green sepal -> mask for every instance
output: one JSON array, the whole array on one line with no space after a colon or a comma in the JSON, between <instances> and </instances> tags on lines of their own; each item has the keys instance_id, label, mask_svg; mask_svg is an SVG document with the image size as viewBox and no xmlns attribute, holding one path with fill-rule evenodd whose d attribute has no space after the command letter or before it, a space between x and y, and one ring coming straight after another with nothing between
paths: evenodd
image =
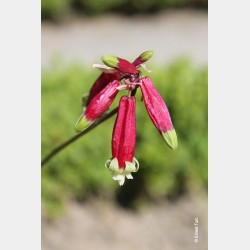
<instances>
[{"instance_id":1,"label":"green sepal","mask_svg":"<svg viewBox=\"0 0 250 250\"><path fill-rule=\"evenodd\" d=\"M112 68L116 68L118 65L119 61L117 56L107 55L106 56L102 56L102 60L104 64Z\"/></svg>"},{"instance_id":2,"label":"green sepal","mask_svg":"<svg viewBox=\"0 0 250 250\"><path fill-rule=\"evenodd\" d=\"M153 51L149 50L150 51L146 51L142 53L139 57L142 62L145 62L149 60L153 55Z\"/></svg>"},{"instance_id":3,"label":"green sepal","mask_svg":"<svg viewBox=\"0 0 250 250\"><path fill-rule=\"evenodd\" d=\"M177 149L178 145L178 141L175 129L173 129L166 132L163 132L161 133L164 140L168 145L170 148L174 150Z\"/></svg>"},{"instance_id":4,"label":"green sepal","mask_svg":"<svg viewBox=\"0 0 250 250\"><path fill-rule=\"evenodd\" d=\"M93 122L94 121L91 121L87 120L85 115L83 113L79 118L75 125L75 132L79 133L80 132L84 130L90 126Z\"/></svg>"}]
</instances>

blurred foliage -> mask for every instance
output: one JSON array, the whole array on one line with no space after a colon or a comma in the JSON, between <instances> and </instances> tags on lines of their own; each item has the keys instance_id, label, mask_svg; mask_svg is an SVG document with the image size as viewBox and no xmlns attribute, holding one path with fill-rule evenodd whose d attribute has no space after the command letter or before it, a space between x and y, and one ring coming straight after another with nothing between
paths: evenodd
<instances>
[{"instance_id":1,"label":"blurred foliage","mask_svg":"<svg viewBox=\"0 0 250 250\"><path fill-rule=\"evenodd\" d=\"M144 200L150 200L161 197L177 197L184 192L191 192L195 190L206 190L208 174L207 169L207 136L208 130L207 67L201 68L194 67L187 59L180 59L167 66L160 68L155 65L149 65L153 72L149 75L168 106L178 137L179 145L176 151L171 150L164 142L160 135L151 122L148 116L139 92L137 94L137 142L135 155L140 163L140 170L133 175L135 180L126 180L124 187L119 187L117 183L112 180L110 172L104 167L105 161L111 157L111 137L115 116L110 119L66 148L43 167L42 174L42 198L43 210L49 217L58 214L65 199L75 199L81 201L90 195L100 196L110 200L115 199L125 206L138 203ZM99 73L91 69L87 70L79 65L72 65L67 67L55 66L50 70L42 70L42 158L46 156L52 149L74 135L74 125L77 119L82 112L81 103L81 96L88 91ZM117 106L120 97L117 97L111 108Z\"/></svg>"},{"instance_id":2,"label":"blurred foliage","mask_svg":"<svg viewBox=\"0 0 250 250\"><path fill-rule=\"evenodd\" d=\"M69 13L71 10L72 0L42 0L41 3L41 15L43 19L46 18L57 20L62 19L64 15Z\"/></svg>"},{"instance_id":3,"label":"blurred foliage","mask_svg":"<svg viewBox=\"0 0 250 250\"><path fill-rule=\"evenodd\" d=\"M156 12L165 9L169 8L192 7L196 7L207 8L208 4L208 0L154 0L156 1L148 0L139 0L135 1L131 0L42 0L41 3L42 12L41 13L43 19L49 19L56 20L64 18L66 14L71 13L76 13L88 15L95 15L102 14L105 12L115 12L127 14L150 13Z\"/></svg>"}]
</instances>

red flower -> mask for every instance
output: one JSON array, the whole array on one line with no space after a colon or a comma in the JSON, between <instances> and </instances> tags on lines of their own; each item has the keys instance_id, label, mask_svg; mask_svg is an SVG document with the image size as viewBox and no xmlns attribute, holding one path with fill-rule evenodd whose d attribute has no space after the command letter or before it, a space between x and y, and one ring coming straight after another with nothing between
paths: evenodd
<instances>
[{"instance_id":1,"label":"red flower","mask_svg":"<svg viewBox=\"0 0 250 250\"><path fill-rule=\"evenodd\" d=\"M89 104L84 112L80 117L77 122L75 126L75 130L76 132L80 132L90 126L94 121L96 119L105 112L112 103L114 100L119 90L117 87L120 86L120 82L116 80L112 82L111 82L103 89L96 95L94 97Z\"/></svg>"},{"instance_id":2,"label":"red flower","mask_svg":"<svg viewBox=\"0 0 250 250\"><path fill-rule=\"evenodd\" d=\"M118 181L120 185L123 185L126 177L129 179L133 178L130 172L135 172L139 169L139 164L134 156L136 140L136 126L135 109L136 101L135 97L122 96L120 100L118 112L113 131L112 138L112 159L106 162L106 166L112 173L113 179Z\"/></svg>"},{"instance_id":3,"label":"red flower","mask_svg":"<svg viewBox=\"0 0 250 250\"><path fill-rule=\"evenodd\" d=\"M141 89L143 97L143 100L145 104L148 114L152 121L155 126L162 135L165 141L172 149L176 149L178 144L177 142L177 138L175 130L173 126L169 112L165 103L160 95L154 86L150 78L146 77L141 79Z\"/></svg>"}]
</instances>

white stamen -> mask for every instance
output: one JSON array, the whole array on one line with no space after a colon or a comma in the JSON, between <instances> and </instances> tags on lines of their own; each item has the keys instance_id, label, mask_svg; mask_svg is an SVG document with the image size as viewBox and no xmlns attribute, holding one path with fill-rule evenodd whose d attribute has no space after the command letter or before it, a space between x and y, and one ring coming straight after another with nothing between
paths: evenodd
<instances>
[{"instance_id":1,"label":"white stamen","mask_svg":"<svg viewBox=\"0 0 250 250\"><path fill-rule=\"evenodd\" d=\"M121 85L116 88L116 89L120 91L121 90L126 90L128 87L125 85Z\"/></svg>"},{"instance_id":2,"label":"white stamen","mask_svg":"<svg viewBox=\"0 0 250 250\"><path fill-rule=\"evenodd\" d=\"M118 71L116 69L109 67L105 65L99 64L93 64L93 68L95 68L105 73L117 73Z\"/></svg>"},{"instance_id":3,"label":"white stamen","mask_svg":"<svg viewBox=\"0 0 250 250\"><path fill-rule=\"evenodd\" d=\"M149 73L153 72L152 71L148 69L147 69L145 64L140 64L141 67Z\"/></svg>"}]
</instances>

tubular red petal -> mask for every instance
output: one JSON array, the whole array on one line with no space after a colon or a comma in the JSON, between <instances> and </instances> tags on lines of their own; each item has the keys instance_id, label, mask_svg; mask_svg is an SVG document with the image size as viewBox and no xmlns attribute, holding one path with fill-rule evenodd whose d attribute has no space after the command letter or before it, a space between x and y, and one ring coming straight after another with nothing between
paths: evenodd
<instances>
[{"instance_id":1,"label":"tubular red petal","mask_svg":"<svg viewBox=\"0 0 250 250\"><path fill-rule=\"evenodd\" d=\"M160 132L165 132L173 129L173 127L170 115L166 105L164 101L156 89L151 80L149 77L144 77L146 78L142 78L142 82L141 87L143 98L147 111L153 123Z\"/></svg>"},{"instance_id":2,"label":"tubular red petal","mask_svg":"<svg viewBox=\"0 0 250 250\"><path fill-rule=\"evenodd\" d=\"M137 70L135 66L126 60L121 58L118 58L118 64L117 69L121 72L125 73L136 74Z\"/></svg>"},{"instance_id":3,"label":"tubular red petal","mask_svg":"<svg viewBox=\"0 0 250 250\"><path fill-rule=\"evenodd\" d=\"M121 169L125 169L126 165L126 161L129 162L133 162L136 140L136 128L135 107L136 101L135 97L122 96L120 100L118 112L115 123L112 136L112 157L118 159L119 167Z\"/></svg>"},{"instance_id":4,"label":"tubular red petal","mask_svg":"<svg viewBox=\"0 0 250 250\"><path fill-rule=\"evenodd\" d=\"M86 105L89 105L90 102L93 98L96 95L111 82L120 78L120 75L118 74L114 74L102 73L94 83L91 88L89 92L89 96Z\"/></svg>"},{"instance_id":5,"label":"tubular red petal","mask_svg":"<svg viewBox=\"0 0 250 250\"><path fill-rule=\"evenodd\" d=\"M87 119L88 120L92 121L99 117L101 114L105 112L112 103L114 99L119 91L117 88L120 84L120 82L116 80L112 82L111 82L96 95L94 97L89 104L86 109L84 113Z\"/></svg>"},{"instance_id":6,"label":"tubular red petal","mask_svg":"<svg viewBox=\"0 0 250 250\"><path fill-rule=\"evenodd\" d=\"M138 58L136 58L132 64L136 66L137 66L149 60L153 55L153 51L147 51L143 52Z\"/></svg>"}]
</instances>

